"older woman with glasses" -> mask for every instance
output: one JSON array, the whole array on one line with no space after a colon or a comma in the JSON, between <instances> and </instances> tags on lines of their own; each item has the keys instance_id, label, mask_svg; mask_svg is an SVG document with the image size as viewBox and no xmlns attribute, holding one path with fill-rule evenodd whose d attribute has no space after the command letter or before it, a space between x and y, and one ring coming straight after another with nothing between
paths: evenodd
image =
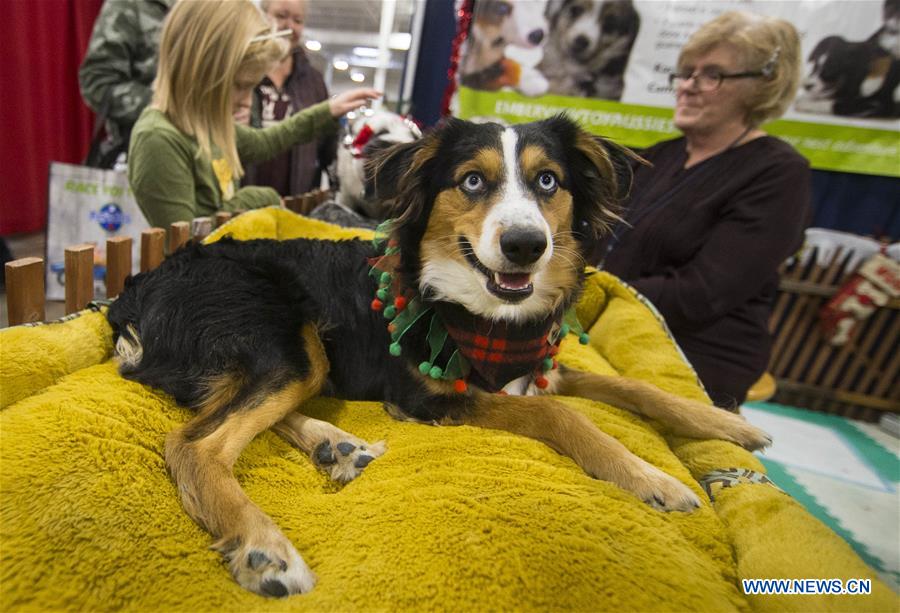
<instances>
[{"instance_id":1,"label":"older woman with glasses","mask_svg":"<svg viewBox=\"0 0 900 613\"><path fill-rule=\"evenodd\" d=\"M601 247L602 268L628 281L657 307L716 405L734 411L767 366L771 349L768 321L777 286L779 265L799 248L811 213L809 164L790 145L761 131L761 123L779 117L794 98L800 75L800 46L796 29L786 21L739 12L728 12L701 27L684 46L671 81L676 97L674 124L684 136L658 144L641 153L653 165L638 165L623 221Z\"/></svg>"}]
</instances>

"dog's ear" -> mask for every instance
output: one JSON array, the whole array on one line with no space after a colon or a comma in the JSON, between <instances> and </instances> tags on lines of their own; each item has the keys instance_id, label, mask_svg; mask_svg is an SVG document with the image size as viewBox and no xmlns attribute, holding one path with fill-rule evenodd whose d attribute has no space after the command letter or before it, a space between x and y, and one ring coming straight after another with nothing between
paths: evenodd
<instances>
[{"instance_id":1,"label":"dog's ear","mask_svg":"<svg viewBox=\"0 0 900 613\"><path fill-rule=\"evenodd\" d=\"M545 7L544 15L548 22L551 28L555 28L561 12L565 5L566 0L548 0L548 1Z\"/></svg>"},{"instance_id":2,"label":"dog's ear","mask_svg":"<svg viewBox=\"0 0 900 613\"><path fill-rule=\"evenodd\" d=\"M440 139L436 133L432 133L413 142L394 145L378 153L369 163L367 173L373 178L375 194L378 200L389 213L389 217L393 220L392 227L395 231L403 226L414 223L422 218L428 200L429 186L429 173L435 157Z\"/></svg>"},{"instance_id":3,"label":"dog's ear","mask_svg":"<svg viewBox=\"0 0 900 613\"><path fill-rule=\"evenodd\" d=\"M614 224L620 221L621 204L630 192L633 174L633 166L644 161L629 149L604 138L591 135L566 118L565 121L570 123L570 139L564 142L571 143L570 164L573 174L571 181L574 211L573 230L587 252L593 248L597 240L607 235Z\"/></svg>"}]
</instances>

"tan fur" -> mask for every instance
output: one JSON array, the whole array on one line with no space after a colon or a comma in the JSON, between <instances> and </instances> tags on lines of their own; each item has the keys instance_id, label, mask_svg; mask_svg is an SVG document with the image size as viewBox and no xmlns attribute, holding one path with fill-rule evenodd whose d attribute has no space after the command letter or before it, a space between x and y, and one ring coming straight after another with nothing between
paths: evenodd
<instances>
[{"instance_id":1,"label":"tan fur","mask_svg":"<svg viewBox=\"0 0 900 613\"><path fill-rule=\"evenodd\" d=\"M586 398L623 408L658 421L667 426L676 434L694 438L729 440L751 450L763 447L771 442L763 432L747 423L742 417L706 404L670 394L646 382L615 376L606 376L565 369L554 382L553 391L559 394Z\"/></svg>"},{"instance_id":2,"label":"tan fur","mask_svg":"<svg viewBox=\"0 0 900 613\"><path fill-rule=\"evenodd\" d=\"M258 592L265 591L264 579L280 572L296 573L301 579L287 574L279 578L292 591L301 591L312 587L312 577L302 560L274 523L247 497L232 473L233 464L247 444L258 434L271 426L308 399L318 394L327 376L328 362L314 326L308 325L301 331L310 363L310 373L306 379L292 382L259 402L247 407L237 407L210 432L199 438L191 438L185 433L196 431L195 424L203 421L206 415L218 409L214 402L230 402L235 391L234 381L223 378L214 383L203 415L199 415L167 436L165 448L166 463L179 491L185 511L198 523L219 539L214 547L225 553L236 579L245 587ZM271 564L249 572L245 559L253 551L263 551L271 560ZM283 561L284 569L277 565Z\"/></svg>"},{"instance_id":3,"label":"tan fur","mask_svg":"<svg viewBox=\"0 0 900 613\"><path fill-rule=\"evenodd\" d=\"M538 440L573 460L590 476L611 482L635 494L648 503L663 510L689 510L699 505L697 497L685 485L636 456L615 439L597 428L589 419L558 402L544 397L503 396L476 392L474 407L460 418L460 422L486 428L503 430Z\"/></svg>"},{"instance_id":4,"label":"tan fur","mask_svg":"<svg viewBox=\"0 0 900 613\"><path fill-rule=\"evenodd\" d=\"M492 148L484 148L475 153L474 158L459 165L454 171L453 177L455 182L460 183L465 175L472 171L482 173L488 182L498 182L502 180L504 173L503 159L500 151Z\"/></svg>"},{"instance_id":5,"label":"tan fur","mask_svg":"<svg viewBox=\"0 0 900 613\"><path fill-rule=\"evenodd\" d=\"M231 403L247 382L240 373L224 373L209 380L207 384L207 392L197 409L197 416L205 416L209 415L218 408Z\"/></svg>"},{"instance_id":6,"label":"tan fur","mask_svg":"<svg viewBox=\"0 0 900 613\"><path fill-rule=\"evenodd\" d=\"M473 244L477 243L480 237L485 214L487 207L479 204L473 207L471 202L455 188L442 191L436 198L426 230L420 243L420 247L423 261L441 259L449 257L465 265L465 259L459 250L458 239L461 235Z\"/></svg>"},{"instance_id":7,"label":"tan fur","mask_svg":"<svg viewBox=\"0 0 900 613\"><path fill-rule=\"evenodd\" d=\"M522 151L520 155L520 163L526 182L534 181L539 172L549 170L555 173L561 180L565 180L565 172L558 164L549 157L544 149L535 145L528 145Z\"/></svg>"}]
</instances>

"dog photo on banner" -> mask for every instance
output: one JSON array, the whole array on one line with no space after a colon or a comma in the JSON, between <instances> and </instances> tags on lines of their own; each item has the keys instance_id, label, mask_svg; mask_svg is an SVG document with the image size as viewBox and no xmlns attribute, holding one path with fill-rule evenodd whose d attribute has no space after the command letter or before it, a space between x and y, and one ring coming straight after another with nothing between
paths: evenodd
<instances>
[{"instance_id":1,"label":"dog photo on banner","mask_svg":"<svg viewBox=\"0 0 900 613\"><path fill-rule=\"evenodd\" d=\"M464 3L469 19L460 21L461 46L457 74L459 89L453 109L459 117L517 123L566 112L592 132L639 149L678 135L671 121L675 95L668 78L676 69L677 54L692 32L720 14L734 9L784 19L796 26L802 42L803 78L797 99L782 118L765 124L765 131L790 143L818 169L900 177L900 145L900 0L784 0L717 0L695 3L672 0L476 0Z\"/></svg>"}]
</instances>

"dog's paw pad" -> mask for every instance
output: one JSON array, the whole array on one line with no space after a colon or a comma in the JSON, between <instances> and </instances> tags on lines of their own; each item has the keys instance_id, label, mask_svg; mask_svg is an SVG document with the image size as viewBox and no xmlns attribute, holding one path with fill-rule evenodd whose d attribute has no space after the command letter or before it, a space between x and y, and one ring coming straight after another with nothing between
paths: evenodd
<instances>
[{"instance_id":1,"label":"dog's paw pad","mask_svg":"<svg viewBox=\"0 0 900 613\"><path fill-rule=\"evenodd\" d=\"M266 595L271 597L280 598L284 597L288 595L288 589L278 580L271 579L263 582L261 585L261 591Z\"/></svg>"},{"instance_id":2,"label":"dog's paw pad","mask_svg":"<svg viewBox=\"0 0 900 613\"><path fill-rule=\"evenodd\" d=\"M254 550L250 552L247 558L248 567L253 570L256 570L270 563L271 561L267 555L262 552Z\"/></svg>"},{"instance_id":3,"label":"dog's paw pad","mask_svg":"<svg viewBox=\"0 0 900 613\"><path fill-rule=\"evenodd\" d=\"M316 447L313 454L315 463L321 466L325 467L333 465L337 462L337 460L334 454L330 441L324 441Z\"/></svg>"},{"instance_id":4,"label":"dog's paw pad","mask_svg":"<svg viewBox=\"0 0 900 613\"><path fill-rule=\"evenodd\" d=\"M281 598L292 594L305 593L311 590L315 583L315 577L305 562L287 538L274 525L257 531L253 534L221 542L212 547L222 553L236 581L244 588L264 596Z\"/></svg>"},{"instance_id":5,"label":"dog's paw pad","mask_svg":"<svg viewBox=\"0 0 900 613\"><path fill-rule=\"evenodd\" d=\"M354 466L361 469L366 467L375 457L368 455L361 455L357 457L355 463L354 461Z\"/></svg>"},{"instance_id":6,"label":"dog's paw pad","mask_svg":"<svg viewBox=\"0 0 900 613\"><path fill-rule=\"evenodd\" d=\"M371 445L346 433L339 440L320 443L316 448L313 454L313 461L330 475L332 479L341 482L347 482L355 478L375 459L384 453L386 447L383 441Z\"/></svg>"}]
</instances>

